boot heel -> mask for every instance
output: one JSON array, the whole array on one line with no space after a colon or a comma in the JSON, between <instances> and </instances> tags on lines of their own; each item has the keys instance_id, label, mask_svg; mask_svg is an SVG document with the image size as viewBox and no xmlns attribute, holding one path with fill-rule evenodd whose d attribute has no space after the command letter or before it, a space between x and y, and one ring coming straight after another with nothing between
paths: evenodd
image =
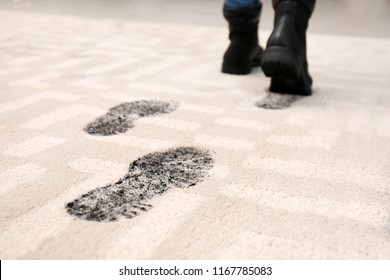
<instances>
[{"instance_id":1,"label":"boot heel","mask_svg":"<svg viewBox=\"0 0 390 280\"><path fill-rule=\"evenodd\" d=\"M232 63L225 61L223 62L222 67L222 71L223 73L239 75L243 75L248 74L250 73L252 68L254 67L261 66L261 55L262 51L259 51L260 55L260 59L255 59L249 63L243 64Z\"/></svg>"},{"instance_id":2,"label":"boot heel","mask_svg":"<svg viewBox=\"0 0 390 280\"><path fill-rule=\"evenodd\" d=\"M222 67L222 72L225 73L229 74L242 75L249 74L251 71L251 64L234 64L226 62L223 62Z\"/></svg>"},{"instance_id":3,"label":"boot heel","mask_svg":"<svg viewBox=\"0 0 390 280\"><path fill-rule=\"evenodd\" d=\"M287 48L283 47L268 47L263 54L262 63L262 67L263 71L267 77L284 76L299 76L300 72L301 72L299 68L300 63L299 58L294 52Z\"/></svg>"},{"instance_id":4,"label":"boot heel","mask_svg":"<svg viewBox=\"0 0 390 280\"><path fill-rule=\"evenodd\" d=\"M288 48L284 47L275 46L273 47L268 47L265 51L263 55L261 67L265 75L272 78L271 81L270 91L283 93L287 93L305 95L310 95L311 93L309 78L305 73L303 66L303 63L296 53Z\"/></svg>"}]
</instances>

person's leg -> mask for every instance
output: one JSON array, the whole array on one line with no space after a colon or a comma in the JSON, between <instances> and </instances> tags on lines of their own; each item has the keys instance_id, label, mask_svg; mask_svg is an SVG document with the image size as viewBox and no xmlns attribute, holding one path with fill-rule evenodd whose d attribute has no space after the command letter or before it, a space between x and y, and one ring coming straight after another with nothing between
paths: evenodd
<instances>
[{"instance_id":1,"label":"person's leg","mask_svg":"<svg viewBox=\"0 0 390 280\"><path fill-rule=\"evenodd\" d=\"M223 11L224 16L229 24L229 38L231 42L223 57L222 72L232 74L246 74L250 73L252 67L260 66L261 62L261 58L263 50L259 45L258 36L258 26L261 9L261 2L258 0L226 0L224 4Z\"/></svg>"},{"instance_id":2,"label":"person's leg","mask_svg":"<svg viewBox=\"0 0 390 280\"><path fill-rule=\"evenodd\" d=\"M271 83L270 90L275 92L305 95L310 95L311 91L312 79L309 74L306 52L306 31L308 27L309 20L315 6L315 0L273 0L273 5L275 12L274 29L268 40L267 45L262 58L262 68L266 76L271 77Z\"/></svg>"}]
</instances>

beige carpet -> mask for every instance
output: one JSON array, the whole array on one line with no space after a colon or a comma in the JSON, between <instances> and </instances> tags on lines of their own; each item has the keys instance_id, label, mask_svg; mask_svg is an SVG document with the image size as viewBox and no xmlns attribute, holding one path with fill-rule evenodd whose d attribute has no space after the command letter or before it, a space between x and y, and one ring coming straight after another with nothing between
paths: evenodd
<instances>
[{"instance_id":1,"label":"beige carpet","mask_svg":"<svg viewBox=\"0 0 390 280\"><path fill-rule=\"evenodd\" d=\"M0 199L0 259L357 259L390 259L390 40L332 36L310 34L309 49L310 68L315 82L313 96L300 99L284 98L266 93L269 81L258 69L250 75L238 77L219 73L221 56L227 44L226 30L219 28L142 23L113 20L100 20L0 11ZM130 163L144 155L182 146L191 146L210 151L214 164L202 181L187 188L172 188L148 201L154 207L132 218L121 217L113 222L84 220L69 214L65 206L85 193L116 182L125 175ZM170 113L136 119L128 132L110 136L89 135L83 130L85 126L117 105L138 100L175 101L179 106ZM267 39L268 31L261 34L262 44ZM272 111L270 107L286 107Z\"/></svg>"}]
</instances>

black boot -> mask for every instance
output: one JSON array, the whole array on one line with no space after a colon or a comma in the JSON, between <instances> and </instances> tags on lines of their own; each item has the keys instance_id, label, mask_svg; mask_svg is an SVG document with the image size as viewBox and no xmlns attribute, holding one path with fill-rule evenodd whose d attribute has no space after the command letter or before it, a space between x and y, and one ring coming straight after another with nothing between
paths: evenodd
<instances>
[{"instance_id":1,"label":"black boot","mask_svg":"<svg viewBox=\"0 0 390 280\"><path fill-rule=\"evenodd\" d=\"M233 10L228 9L224 7L223 11L225 19L229 22L229 38L231 42L223 57L222 72L225 73L241 75L250 73L252 67L259 66L261 65L261 60L263 49L259 46L258 37L258 26L261 9L261 5L252 8Z\"/></svg>"},{"instance_id":2,"label":"black boot","mask_svg":"<svg viewBox=\"0 0 390 280\"><path fill-rule=\"evenodd\" d=\"M266 49L264 52L261 65L264 73L268 77L272 77L271 82L270 91L283 93L287 93L305 95L311 95L311 91L312 79L309 74L306 52L306 32L308 25L309 19L314 9L315 4L315 0L273 0L273 5L275 12L274 29L267 43Z\"/></svg>"}]
</instances>

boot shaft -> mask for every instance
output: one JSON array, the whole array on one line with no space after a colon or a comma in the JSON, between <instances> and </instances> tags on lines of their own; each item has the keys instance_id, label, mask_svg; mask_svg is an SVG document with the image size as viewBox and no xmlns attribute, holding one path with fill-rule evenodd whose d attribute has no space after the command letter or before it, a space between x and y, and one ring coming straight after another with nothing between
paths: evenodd
<instances>
[{"instance_id":1,"label":"boot shaft","mask_svg":"<svg viewBox=\"0 0 390 280\"><path fill-rule=\"evenodd\" d=\"M268 41L267 46L277 46L286 47L296 52L305 62L307 61L306 54L306 33L310 17L314 9L315 4L315 0L273 0L273 6L275 10L274 29Z\"/></svg>"},{"instance_id":2,"label":"boot shaft","mask_svg":"<svg viewBox=\"0 0 390 280\"><path fill-rule=\"evenodd\" d=\"M258 44L258 28L262 5L260 4L259 6L251 8L234 10L228 9L224 6L223 12L224 16L227 21L229 25L229 40L239 40L246 41L252 44Z\"/></svg>"}]
</instances>

